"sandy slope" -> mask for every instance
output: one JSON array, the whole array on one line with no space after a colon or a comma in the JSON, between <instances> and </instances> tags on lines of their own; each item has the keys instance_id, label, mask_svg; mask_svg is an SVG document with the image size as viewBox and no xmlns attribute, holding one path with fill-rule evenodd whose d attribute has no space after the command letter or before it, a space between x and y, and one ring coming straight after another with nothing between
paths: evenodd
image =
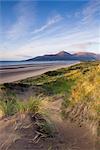
<instances>
[{"instance_id":1,"label":"sandy slope","mask_svg":"<svg viewBox=\"0 0 100 150\"><path fill-rule=\"evenodd\" d=\"M34 142L35 132L34 123L33 125L29 118L29 117L24 115L20 117L20 116L13 117L8 119L1 120L0 123L0 145L1 149L0 150L97 150L96 146L95 148L95 143L94 139L89 131L84 127L79 127L72 123L62 120L61 116L60 115L60 109L62 100L60 97L60 99L50 102L44 103L43 109L48 113L48 117L55 126L56 130L55 136L52 138L42 138L36 143Z\"/></svg>"},{"instance_id":2,"label":"sandy slope","mask_svg":"<svg viewBox=\"0 0 100 150\"><path fill-rule=\"evenodd\" d=\"M62 150L97 150L95 146L95 141L93 137L89 131L83 126L84 127L80 127L76 125L74 124L76 123L71 123L67 121L62 119L60 113L60 109L62 101L60 98L59 100L57 100L53 102L49 102L45 107L47 110L51 121L54 123L58 133L55 139L56 143L56 147L57 146L59 150L61 149ZM54 148L53 150L55 150Z\"/></svg>"}]
</instances>

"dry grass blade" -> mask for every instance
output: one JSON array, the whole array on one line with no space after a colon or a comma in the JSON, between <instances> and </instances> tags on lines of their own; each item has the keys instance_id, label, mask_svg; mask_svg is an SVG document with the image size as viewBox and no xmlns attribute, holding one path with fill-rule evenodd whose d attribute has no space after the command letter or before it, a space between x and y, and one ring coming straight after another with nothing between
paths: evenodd
<instances>
[{"instance_id":1,"label":"dry grass blade","mask_svg":"<svg viewBox=\"0 0 100 150\"><path fill-rule=\"evenodd\" d=\"M10 144L15 143L15 141L21 138L19 135L15 134L11 134L5 142L3 143L2 144L0 148L0 150L5 150L3 149L8 150L8 148L12 145Z\"/></svg>"}]
</instances>

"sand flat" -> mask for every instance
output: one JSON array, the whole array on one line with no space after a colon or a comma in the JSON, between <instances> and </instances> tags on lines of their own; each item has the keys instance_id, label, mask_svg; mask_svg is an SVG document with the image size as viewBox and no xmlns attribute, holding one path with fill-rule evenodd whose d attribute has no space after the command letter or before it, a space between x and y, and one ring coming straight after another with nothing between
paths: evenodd
<instances>
[{"instance_id":1,"label":"sand flat","mask_svg":"<svg viewBox=\"0 0 100 150\"><path fill-rule=\"evenodd\" d=\"M26 64L22 65L8 66L0 67L0 84L13 82L16 81L23 79L25 79L29 77L33 77L39 75L40 75L48 71L52 71L57 69L67 67L74 64L78 63L80 62L73 62L70 64L61 64L63 63L59 64L61 63L57 64L58 63L54 64L55 63L50 64L46 63L47 64L29 64L31 65L27 64L29 65Z\"/></svg>"}]
</instances>

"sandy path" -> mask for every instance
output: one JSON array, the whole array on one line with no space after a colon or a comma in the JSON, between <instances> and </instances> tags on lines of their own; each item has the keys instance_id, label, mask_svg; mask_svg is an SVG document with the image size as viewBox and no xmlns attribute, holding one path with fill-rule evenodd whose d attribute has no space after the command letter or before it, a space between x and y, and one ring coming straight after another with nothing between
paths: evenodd
<instances>
[{"instance_id":1,"label":"sandy path","mask_svg":"<svg viewBox=\"0 0 100 150\"><path fill-rule=\"evenodd\" d=\"M48 112L48 117L53 125L54 125L56 129L56 133L54 137L52 138L40 139L38 143L34 143L32 140L34 139L35 135L35 131L33 127L31 126L29 125L31 124L29 119L27 117L29 116L25 116L24 122L22 119L22 125L21 123L21 119L18 115L17 119L16 116L12 117L12 119L5 119L0 121L0 150L100 150L95 148L95 143L93 138L90 133L85 127L81 127L81 128L77 126L76 125L63 120L62 119L60 115L60 109L62 101L63 100L59 99L52 102L47 102L46 104L45 102L43 107L44 111ZM21 124L23 128L18 132L15 129L17 126L19 129L20 125ZM17 121L16 123L16 119L18 120L19 117L19 122ZM27 126L29 126L31 127L27 127Z\"/></svg>"},{"instance_id":2,"label":"sandy path","mask_svg":"<svg viewBox=\"0 0 100 150\"><path fill-rule=\"evenodd\" d=\"M60 98L59 100L53 101L55 102L50 102L46 104L45 109L48 113L51 121L53 122L56 128L58 134L57 135L54 140L56 145L56 148L57 146L59 150L98 150L95 147L95 145L94 138L92 137L90 132L84 127L80 127L76 125L73 123L71 123L62 119L60 113L60 109L62 101Z\"/></svg>"}]
</instances>

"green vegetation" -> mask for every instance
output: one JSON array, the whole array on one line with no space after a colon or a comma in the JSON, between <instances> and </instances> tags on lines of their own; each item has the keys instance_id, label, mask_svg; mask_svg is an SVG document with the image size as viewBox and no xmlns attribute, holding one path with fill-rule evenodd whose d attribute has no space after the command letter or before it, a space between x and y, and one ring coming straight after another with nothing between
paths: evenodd
<instances>
[{"instance_id":1,"label":"green vegetation","mask_svg":"<svg viewBox=\"0 0 100 150\"><path fill-rule=\"evenodd\" d=\"M40 105L42 100L39 98L33 98L31 97L28 102L27 107L28 107L28 111L34 114L37 112L39 112Z\"/></svg>"},{"instance_id":2,"label":"green vegetation","mask_svg":"<svg viewBox=\"0 0 100 150\"><path fill-rule=\"evenodd\" d=\"M76 85L72 87L71 94L65 97L65 98L62 105L62 112L63 116L71 120L72 121L74 121L81 125L84 123L91 125L92 123L92 127L90 127L94 130L94 126L96 126L95 128L97 128L97 134L99 134L100 128L99 124L100 118L100 65L98 65L94 67L90 66L87 68L89 68L87 72L88 72L87 74L85 69L84 67L85 73L85 75L81 75ZM96 134L96 131L95 132Z\"/></svg>"},{"instance_id":3,"label":"green vegetation","mask_svg":"<svg viewBox=\"0 0 100 150\"><path fill-rule=\"evenodd\" d=\"M17 104L17 100L15 94L11 93L10 94L5 92L0 99L0 108L3 113L3 114L8 115L12 115L16 113L17 111L17 106L16 108Z\"/></svg>"},{"instance_id":4,"label":"green vegetation","mask_svg":"<svg viewBox=\"0 0 100 150\"><path fill-rule=\"evenodd\" d=\"M49 101L50 97L57 96L62 96L63 100L62 106L61 109L63 117L71 120L77 122L80 126L84 123L92 124L92 126L96 125L98 132L100 131L99 125L100 119L100 96L99 92L100 86L100 62L98 61L96 62L84 62L65 68L59 69L55 71L50 71L37 77L27 79L13 83L5 84L0 86L0 108L5 115L12 115L18 112L30 112L34 114L38 112L41 104L41 100L45 99L47 96ZM27 99L29 100L24 102L17 99L16 95L15 97L16 93L13 88L14 87L18 87L16 88L23 92L25 88L27 89L30 87L35 88L34 93L35 91L37 96L33 97ZM43 122L39 124L40 128L41 128L49 132L51 132L48 126L50 125L47 123L43 123ZM41 93L41 98L39 97L40 95Z\"/></svg>"},{"instance_id":5,"label":"green vegetation","mask_svg":"<svg viewBox=\"0 0 100 150\"><path fill-rule=\"evenodd\" d=\"M21 113L25 112L34 113L34 114L38 112L40 107L41 99L37 97L31 97L27 102L23 102L18 100L15 95L10 94L5 96L3 96L3 100L0 99L0 110L1 110L3 115L6 116L10 116L15 114L19 112Z\"/></svg>"},{"instance_id":6,"label":"green vegetation","mask_svg":"<svg viewBox=\"0 0 100 150\"><path fill-rule=\"evenodd\" d=\"M26 103L19 102L17 99L16 94L13 89L17 87L20 91L23 91L23 88L27 88L31 86L36 87L37 89L37 95L41 93L42 95L46 96L63 95L64 97L64 101L63 105L67 105L69 104L68 99L69 95L72 93L75 94L73 102L79 101L79 99L85 100L86 101L90 99L90 92L87 93L89 94L85 94L86 90L87 91L89 90L87 88L91 89L93 84L94 86L94 83L96 88L97 88L97 83L99 83L99 76L100 74L97 68L99 68L99 62L85 62L78 64L65 68L59 69L55 71L50 71L37 77L29 78L21 81L15 82L17 83L12 83L0 85L0 106L5 112L5 113L10 115L10 113L13 114L17 111L15 106L20 107L17 109L22 109L23 111L27 109ZM38 105L37 102L39 101L34 102L31 100L30 99L29 104L30 102L29 109L32 110L31 106ZM95 89L95 94L100 92L98 92L96 90L96 89ZM98 111L99 111L97 107L96 105L97 112ZM38 92L38 87L40 91ZM72 100L70 100L71 102L72 104ZM80 92L80 96L79 94Z\"/></svg>"}]
</instances>

